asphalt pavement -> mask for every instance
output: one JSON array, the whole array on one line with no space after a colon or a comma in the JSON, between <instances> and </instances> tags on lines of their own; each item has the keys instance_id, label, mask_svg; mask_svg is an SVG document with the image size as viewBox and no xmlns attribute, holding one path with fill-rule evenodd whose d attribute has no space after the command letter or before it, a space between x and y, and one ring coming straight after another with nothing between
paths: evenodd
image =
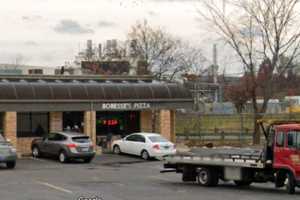
<instances>
[{"instance_id":1,"label":"asphalt pavement","mask_svg":"<svg viewBox=\"0 0 300 200\"><path fill-rule=\"evenodd\" d=\"M283 189L275 189L272 184L256 184L252 185L248 188L238 188L232 183L222 183L217 187L211 188L201 187L195 183L181 183L181 175L173 173L159 174L163 163L160 161L144 161L139 158L123 155L113 155L108 154L99 156L89 164L84 164L80 162L76 162L65 164L60 164L56 160L46 159L36 159L28 158L19 160L15 170L0 169L0 200L193 200L197 199L210 200L278 200L300 199L300 190L298 189L296 195L287 195Z\"/></svg>"}]
</instances>

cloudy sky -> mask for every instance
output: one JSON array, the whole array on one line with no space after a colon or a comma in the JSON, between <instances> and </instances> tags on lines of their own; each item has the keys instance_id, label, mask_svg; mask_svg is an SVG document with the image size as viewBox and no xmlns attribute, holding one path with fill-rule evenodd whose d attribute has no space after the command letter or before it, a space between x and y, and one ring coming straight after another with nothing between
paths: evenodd
<instances>
[{"instance_id":1,"label":"cloudy sky","mask_svg":"<svg viewBox=\"0 0 300 200\"><path fill-rule=\"evenodd\" d=\"M166 31L170 32L174 35L193 42L205 48L205 53L207 57L211 57L211 50L207 44L215 40L203 32L206 30L197 20L199 16L197 13L198 0L21 0L9 0L2 4L0 8L0 23L1 27L0 50L0 63L15 63L16 59L23 64L54 66L62 65L65 61L71 61L80 48L83 48L87 39L91 39L96 42L104 42L105 40L114 38L124 40L128 31L130 26L138 20L147 19L151 25L164 27Z\"/></svg>"}]
</instances>

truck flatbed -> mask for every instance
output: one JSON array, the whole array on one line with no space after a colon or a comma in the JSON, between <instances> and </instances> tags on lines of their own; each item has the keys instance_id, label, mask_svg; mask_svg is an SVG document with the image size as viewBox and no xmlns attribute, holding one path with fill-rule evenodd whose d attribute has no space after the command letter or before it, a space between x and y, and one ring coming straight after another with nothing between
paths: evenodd
<instances>
[{"instance_id":1,"label":"truck flatbed","mask_svg":"<svg viewBox=\"0 0 300 200\"><path fill-rule=\"evenodd\" d=\"M189 152L166 157L166 166L174 164L193 164L197 165L199 164L203 165L220 166L244 167L251 168L265 168L264 152L262 149L244 148L196 148L198 149L193 149Z\"/></svg>"}]
</instances>

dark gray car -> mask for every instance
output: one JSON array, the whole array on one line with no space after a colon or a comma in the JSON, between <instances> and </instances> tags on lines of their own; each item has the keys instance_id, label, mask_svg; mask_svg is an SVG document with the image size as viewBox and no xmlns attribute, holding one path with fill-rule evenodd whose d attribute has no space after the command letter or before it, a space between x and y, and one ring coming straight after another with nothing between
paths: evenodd
<instances>
[{"instance_id":1,"label":"dark gray car","mask_svg":"<svg viewBox=\"0 0 300 200\"><path fill-rule=\"evenodd\" d=\"M5 163L7 167L7 168L11 169L15 168L16 162L17 157L16 150L11 144L11 143L5 140L1 134L0 135L0 163Z\"/></svg>"},{"instance_id":2,"label":"dark gray car","mask_svg":"<svg viewBox=\"0 0 300 200\"><path fill-rule=\"evenodd\" d=\"M91 162L95 155L95 153L92 142L89 137L83 134L74 132L58 132L54 133L51 133L44 137L45 138L37 139L33 140L32 145L32 153L33 157L54 156L58 157L59 161L63 163L67 162L71 159L83 159L87 163Z\"/></svg>"}]
</instances>

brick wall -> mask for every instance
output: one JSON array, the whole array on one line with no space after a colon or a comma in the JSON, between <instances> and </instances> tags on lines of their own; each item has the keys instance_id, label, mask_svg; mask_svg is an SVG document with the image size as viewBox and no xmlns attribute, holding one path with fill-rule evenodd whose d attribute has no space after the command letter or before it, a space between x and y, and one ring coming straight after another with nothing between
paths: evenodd
<instances>
[{"instance_id":1,"label":"brick wall","mask_svg":"<svg viewBox=\"0 0 300 200\"><path fill-rule=\"evenodd\" d=\"M84 133L90 137L93 142L94 146L96 146L96 112L94 111L85 111L84 114Z\"/></svg>"},{"instance_id":2,"label":"brick wall","mask_svg":"<svg viewBox=\"0 0 300 200\"><path fill-rule=\"evenodd\" d=\"M175 133L176 127L175 129L176 125L175 127L176 115L176 111L172 110L170 112L170 124L171 122L170 127L171 135L170 139L174 144L176 141L176 131Z\"/></svg>"},{"instance_id":3,"label":"brick wall","mask_svg":"<svg viewBox=\"0 0 300 200\"><path fill-rule=\"evenodd\" d=\"M3 122L3 130L5 138L10 140L12 144L16 149L17 147L17 113L15 112L5 112Z\"/></svg>"},{"instance_id":4,"label":"brick wall","mask_svg":"<svg viewBox=\"0 0 300 200\"><path fill-rule=\"evenodd\" d=\"M31 155L31 146L32 140L37 139L34 137L27 137L29 138L25 137L27 138L18 138L17 145L18 143L18 153L22 155L22 156L27 155L25 156L30 155Z\"/></svg>"},{"instance_id":5,"label":"brick wall","mask_svg":"<svg viewBox=\"0 0 300 200\"><path fill-rule=\"evenodd\" d=\"M152 111L150 110L146 110L148 111L141 111L140 114L140 127L142 132L152 132Z\"/></svg>"},{"instance_id":6,"label":"brick wall","mask_svg":"<svg viewBox=\"0 0 300 200\"><path fill-rule=\"evenodd\" d=\"M160 113L160 131L161 135L165 137L167 139L174 142L175 140L175 112L171 110L161 110Z\"/></svg>"},{"instance_id":7,"label":"brick wall","mask_svg":"<svg viewBox=\"0 0 300 200\"><path fill-rule=\"evenodd\" d=\"M63 129L63 113L61 112L50 112L49 119L50 120L49 125L50 130L49 128L50 133L51 132L56 131L62 131Z\"/></svg>"}]
</instances>

